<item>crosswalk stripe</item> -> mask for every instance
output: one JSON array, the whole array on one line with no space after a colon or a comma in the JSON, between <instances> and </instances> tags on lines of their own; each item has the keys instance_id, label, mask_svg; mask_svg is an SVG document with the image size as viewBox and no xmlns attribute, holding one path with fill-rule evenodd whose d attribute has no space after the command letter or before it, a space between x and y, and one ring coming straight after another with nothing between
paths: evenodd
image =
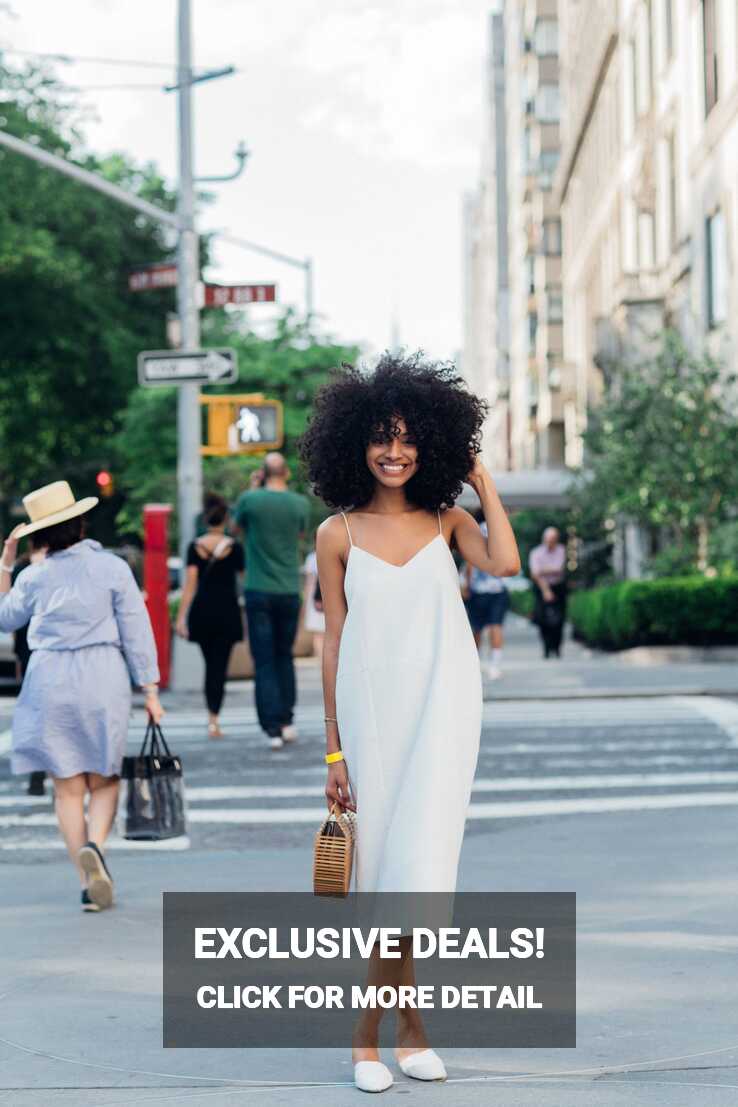
<instances>
[{"instance_id":1,"label":"crosswalk stripe","mask_svg":"<svg viewBox=\"0 0 738 1107\"><path fill-rule=\"evenodd\" d=\"M506 777L498 780L475 779L472 791L497 793L535 791L571 791L658 787L721 786L738 783L738 771L721 771L629 774L573 775L553 777ZM188 803L258 799L322 798L324 789L319 786L277 786L266 785L202 786L187 787L186 794ZM0 807L27 807L50 806L51 794L44 797L26 796L0 796ZM20 826L29 816L18 816ZM0 826L11 825L2 821L5 816L0 816Z\"/></svg>"},{"instance_id":2,"label":"crosswalk stripe","mask_svg":"<svg viewBox=\"0 0 738 1107\"><path fill-rule=\"evenodd\" d=\"M105 845L106 852L111 849L118 851L122 850L147 851L185 851L191 848L190 838L186 836L159 841L137 841L127 840L114 836L110 836ZM13 842L0 841L0 851L21 850L36 850L40 851L55 850L63 850L67 847L59 836L45 837L28 838Z\"/></svg>"},{"instance_id":3,"label":"crosswalk stripe","mask_svg":"<svg viewBox=\"0 0 738 1107\"><path fill-rule=\"evenodd\" d=\"M470 821L554 815L738 805L738 792L694 792L689 793L607 797L592 797L471 804L468 813ZM279 823L287 827L306 823L318 824L325 814L325 809L317 807L234 809L190 809L187 820L190 825L206 824L219 825L263 825ZM0 827L56 827L56 817L50 813L32 813L28 815L0 815ZM160 843L160 848L166 848L165 843Z\"/></svg>"}]
</instances>

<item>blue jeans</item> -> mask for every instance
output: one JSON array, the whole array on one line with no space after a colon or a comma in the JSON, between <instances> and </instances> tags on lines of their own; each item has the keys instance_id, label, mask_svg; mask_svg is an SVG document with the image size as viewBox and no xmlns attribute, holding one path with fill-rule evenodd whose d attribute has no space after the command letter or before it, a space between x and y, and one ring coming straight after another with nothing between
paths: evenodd
<instances>
[{"instance_id":1,"label":"blue jeans","mask_svg":"<svg viewBox=\"0 0 738 1107\"><path fill-rule=\"evenodd\" d=\"M299 594L282 594L245 589L245 598L248 636L255 669L255 694L257 713L260 725L267 734L273 737L280 736L282 727L292 722L296 693L292 649L296 635L301 601Z\"/></svg>"}]
</instances>

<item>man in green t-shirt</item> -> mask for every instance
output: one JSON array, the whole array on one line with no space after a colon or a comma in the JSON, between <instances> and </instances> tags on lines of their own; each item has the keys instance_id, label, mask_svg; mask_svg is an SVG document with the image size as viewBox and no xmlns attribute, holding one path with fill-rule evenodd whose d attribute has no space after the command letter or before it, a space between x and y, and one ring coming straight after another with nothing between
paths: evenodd
<instances>
[{"instance_id":1,"label":"man in green t-shirt","mask_svg":"<svg viewBox=\"0 0 738 1107\"><path fill-rule=\"evenodd\" d=\"M246 580L245 597L249 643L255 666L255 696L259 723L269 738L272 750L282 748L285 741L293 741L297 736L293 715L296 693L292 651L297 629L300 606L300 568L298 554L298 539L306 531L308 522L308 502L306 497L288 489L290 472L283 455L274 452L266 455L264 462L264 486L241 494L232 513L235 521L244 533L246 549Z\"/></svg>"}]
</instances>

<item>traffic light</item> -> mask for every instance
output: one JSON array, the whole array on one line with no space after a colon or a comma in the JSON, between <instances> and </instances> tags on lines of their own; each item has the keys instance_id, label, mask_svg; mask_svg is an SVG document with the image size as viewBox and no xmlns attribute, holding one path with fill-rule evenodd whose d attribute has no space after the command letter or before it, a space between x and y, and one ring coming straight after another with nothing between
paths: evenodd
<instances>
[{"instance_id":1,"label":"traffic light","mask_svg":"<svg viewBox=\"0 0 738 1107\"><path fill-rule=\"evenodd\" d=\"M259 393L249 394L227 394L201 396L200 402L206 413L204 443L201 447L201 454L205 456L226 456L240 454L261 453L280 448L284 441L283 418L283 406L279 400L268 398Z\"/></svg>"},{"instance_id":2,"label":"traffic light","mask_svg":"<svg viewBox=\"0 0 738 1107\"><path fill-rule=\"evenodd\" d=\"M97 473L96 480L100 496L104 498L110 498L114 493L115 489L113 475L108 471L102 470Z\"/></svg>"}]
</instances>

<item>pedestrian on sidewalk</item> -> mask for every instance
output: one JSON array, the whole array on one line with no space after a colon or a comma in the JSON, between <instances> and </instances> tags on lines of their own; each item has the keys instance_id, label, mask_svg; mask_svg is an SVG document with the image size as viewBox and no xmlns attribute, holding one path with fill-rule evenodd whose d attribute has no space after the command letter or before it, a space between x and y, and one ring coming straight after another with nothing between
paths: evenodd
<instances>
[{"instance_id":1,"label":"pedestrian on sidewalk","mask_svg":"<svg viewBox=\"0 0 738 1107\"><path fill-rule=\"evenodd\" d=\"M477 456L486 403L470 393L452 366L428 364L418 355L407 358L386 354L371 374L347 366L320 391L300 449L316 494L337 511L317 528L317 556L326 622L323 673L328 773L326 795L328 804L358 810L356 886L358 892L453 893L480 738L482 687L476 648L461 596L457 571L449 546L455 543L466 562L498 577L519 571L516 542L491 477ZM419 1011L398 1011L396 1060L407 1075L423 1080L445 1079L445 1065L428 1044ZM378 1041L382 1010L363 1012L354 1034L355 1083L361 1090L379 1092L393 1084L390 1070L379 1060ZM414 984L414 970L410 940L405 930L400 961L382 960L375 946L369 969L372 985ZM474 517L454 503L467 479L478 494L490 534L485 539Z\"/></svg>"},{"instance_id":2,"label":"pedestrian on sidewalk","mask_svg":"<svg viewBox=\"0 0 738 1107\"><path fill-rule=\"evenodd\" d=\"M67 481L58 481L28 494L23 501L30 523L17 526L5 542L0 563L0 630L12 631L30 622L28 644L32 653L13 717L11 770L15 775L43 771L53 778L56 812L60 830L82 884L82 910L95 911L113 905L113 881L102 852L116 812L121 765L126 743L131 703L131 680L145 690L148 713L158 723L163 713L156 688L159 677L155 644L146 608L129 566L122 559L103 550L99 543L85 538L85 515L99 502L95 496L76 501ZM11 576L19 539L29 535L33 550L47 550L43 560L26 568L11 588ZM89 806L85 816L85 798L89 793Z\"/></svg>"},{"instance_id":3,"label":"pedestrian on sidewalk","mask_svg":"<svg viewBox=\"0 0 738 1107\"><path fill-rule=\"evenodd\" d=\"M313 654L318 660L322 659L325 628L325 620L318 576L316 551L312 550L307 556L303 565L304 581L304 629L312 634Z\"/></svg>"},{"instance_id":4,"label":"pedestrian on sidewalk","mask_svg":"<svg viewBox=\"0 0 738 1107\"><path fill-rule=\"evenodd\" d=\"M488 630L491 655L489 663L486 668L486 674L490 680L500 679L502 675L503 627L506 614L509 608L509 594L502 578L486 573L468 563L465 567L465 581L468 591L467 610L475 642L480 653L483 645L484 631ZM486 522L481 522L480 529L486 540L488 534Z\"/></svg>"},{"instance_id":5,"label":"pedestrian on sidewalk","mask_svg":"<svg viewBox=\"0 0 738 1107\"><path fill-rule=\"evenodd\" d=\"M244 554L242 545L226 534L228 507L226 501L216 493L207 493L204 505L205 533L190 543L187 552L187 569L176 625L177 634L199 644L205 663L205 699L209 715L208 736L212 739L223 738L219 718L224 698L229 660L234 643L243 639L243 621L238 599L241 577L244 571Z\"/></svg>"},{"instance_id":6,"label":"pedestrian on sidewalk","mask_svg":"<svg viewBox=\"0 0 738 1107\"><path fill-rule=\"evenodd\" d=\"M560 657L562 639L566 613L567 584L565 579L566 551L556 527L547 527L542 534L542 542L531 551L529 557L529 572L535 588L533 621L539 628L545 658Z\"/></svg>"},{"instance_id":7,"label":"pedestrian on sidewalk","mask_svg":"<svg viewBox=\"0 0 738 1107\"><path fill-rule=\"evenodd\" d=\"M308 527L308 502L306 497L289 489L290 470L282 453L270 452L264 459L264 482L262 488L251 488L242 494L234 509L234 520L246 536L246 581L245 596L248 640L254 662L256 707L260 725L268 737L271 749L277 750L298 737L293 720L296 692L293 652L301 604L298 542Z\"/></svg>"}]
</instances>

